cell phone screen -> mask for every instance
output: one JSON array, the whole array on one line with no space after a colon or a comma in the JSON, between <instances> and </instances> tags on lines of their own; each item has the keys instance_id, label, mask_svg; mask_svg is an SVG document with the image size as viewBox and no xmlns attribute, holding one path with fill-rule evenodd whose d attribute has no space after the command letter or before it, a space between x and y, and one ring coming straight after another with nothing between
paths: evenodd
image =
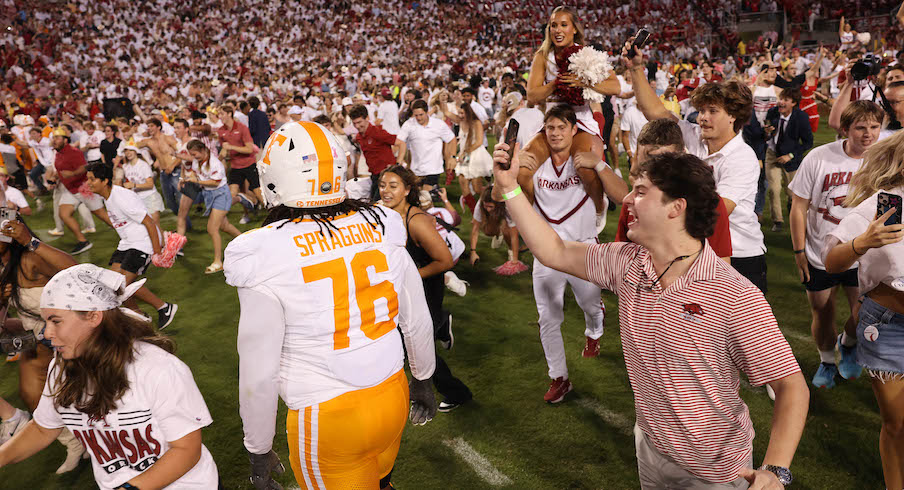
<instances>
[{"instance_id":1,"label":"cell phone screen","mask_svg":"<svg viewBox=\"0 0 904 490\"><path fill-rule=\"evenodd\" d=\"M877 197L877 218L883 215L894 207L897 210L883 223L887 226L902 223L902 196L888 193L880 192Z\"/></svg>"}]
</instances>

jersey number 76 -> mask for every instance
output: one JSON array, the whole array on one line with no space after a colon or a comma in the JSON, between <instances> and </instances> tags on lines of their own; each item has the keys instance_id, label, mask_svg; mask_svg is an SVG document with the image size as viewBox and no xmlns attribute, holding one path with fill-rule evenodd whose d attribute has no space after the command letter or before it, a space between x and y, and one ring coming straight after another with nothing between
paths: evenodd
<instances>
[{"instance_id":1,"label":"jersey number 76","mask_svg":"<svg viewBox=\"0 0 904 490\"><path fill-rule=\"evenodd\" d=\"M380 250L369 250L356 253L348 265L343 257L302 268L303 279L307 283L330 278L332 285L334 308L334 351L349 347L350 343L348 332L350 325L349 284L350 274L355 290L355 296L360 315L360 330L369 338L375 340L396 328L395 318L398 314L398 296L391 281L386 280L371 286L367 268L373 266L376 273L388 272L388 263L385 255ZM388 311L388 320L376 322L375 302L381 298L386 299Z\"/></svg>"}]
</instances>

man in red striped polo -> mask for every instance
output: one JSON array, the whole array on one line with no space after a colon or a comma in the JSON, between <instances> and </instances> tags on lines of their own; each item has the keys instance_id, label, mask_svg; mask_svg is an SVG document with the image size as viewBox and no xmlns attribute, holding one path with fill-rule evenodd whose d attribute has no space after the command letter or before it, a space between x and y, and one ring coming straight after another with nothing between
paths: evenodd
<instances>
[{"instance_id":1,"label":"man in red striped polo","mask_svg":"<svg viewBox=\"0 0 904 490\"><path fill-rule=\"evenodd\" d=\"M495 166L496 184L502 187L509 212L534 256L545 266L582 278L617 293L619 300L619 320L625 362L634 395L637 420L635 434L641 488L779 489L793 480L789 468L803 430L808 409L809 393L800 369L760 289L715 254L704 238L713 233L718 196L712 170L695 155L670 153L652 156L641 165L633 189L622 204L628 209L628 238L634 241L598 244L563 241L522 195L516 180L520 163L516 151L509 171ZM776 393L771 436L762 465L755 471L752 458L753 425L747 407L738 394L742 372L753 386L768 384ZM500 144L493 157L497 163L508 163L507 145Z\"/></svg>"}]
</instances>

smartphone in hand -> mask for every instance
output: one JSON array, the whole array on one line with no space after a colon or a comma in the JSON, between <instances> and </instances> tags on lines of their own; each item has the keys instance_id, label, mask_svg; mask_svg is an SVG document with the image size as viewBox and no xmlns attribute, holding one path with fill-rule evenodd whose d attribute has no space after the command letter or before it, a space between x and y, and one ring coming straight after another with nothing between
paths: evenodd
<instances>
[{"instance_id":1,"label":"smartphone in hand","mask_svg":"<svg viewBox=\"0 0 904 490\"><path fill-rule=\"evenodd\" d=\"M881 217L891 209L895 207L896 211L883 223L887 226L902 223L902 196L883 192L878 193L877 208L877 217Z\"/></svg>"},{"instance_id":2,"label":"smartphone in hand","mask_svg":"<svg viewBox=\"0 0 904 490\"><path fill-rule=\"evenodd\" d=\"M511 118L508 123L508 127L504 139L504 143L509 146L508 153L508 163L500 165L505 170L509 170L513 157L514 147L516 143L520 125L518 121L513 118Z\"/></svg>"}]
</instances>

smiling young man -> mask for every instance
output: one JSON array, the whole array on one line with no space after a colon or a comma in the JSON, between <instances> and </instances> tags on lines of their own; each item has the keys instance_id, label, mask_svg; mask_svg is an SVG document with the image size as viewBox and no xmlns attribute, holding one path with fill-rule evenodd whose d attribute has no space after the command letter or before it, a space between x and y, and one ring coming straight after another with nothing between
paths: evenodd
<instances>
[{"instance_id":1,"label":"smiling young man","mask_svg":"<svg viewBox=\"0 0 904 490\"><path fill-rule=\"evenodd\" d=\"M728 213L732 248L731 265L765 293L767 289L764 237L754 210L760 166L754 150L744 142L741 129L750 119L753 108L753 98L749 88L736 81L708 83L697 88L691 96L691 103L699 111L696 124L679 120L687 152L701 159L712 169L717 189ZM638 107L648 120L667 118L678 119L674 114L666 109L643 74L642 56L627 61L634 73L634 89Z\"/></svg>"},{"instance_id":2,"label":"smiling young man","mask_svg":"<svg viewBox=\"0 0 904 490\"><path fill-rule=\"evenodd\" d=\"M821 363L812 380L813 385L820 388L833 388L837 373L847 380L857 378L863 369L856 362L856 330L860 295L857 266L839 274L827 274L824 262L825 243L829 235L852 209L843 206L850 180L860 167L866 150L878 140L884 113L880 106L870 101L855 101L846 108L841 118L841 129L846 138L814 149L804 159L789 186L793 201L790 215L791 235L799 276L806 289L812 316L811 331L818 349ZM851 312L841 336L836 337L835 322L835 298L838 286L843 287ZM835 354L836 346L841 355L841 362L836 365Z\"/></svg>"},{"instance_id":3,"label":"smiling young man","mask_svg":"<svg viewBox=\"0 0 904 490\"><path fill-rule=\"evenodd\" d=\"M718 196L713 174L704 162L692 155L668 154L651 156L641 166L632 191L623 202L630 215L628 236L634 243L621 242L600 244L565 240L533 209L517 183L518 148L508 171L500 166L508 161L507 145L501 143L494 154L496 184L502 187L509 211L536 259L546 267L591 282L618 294L620 331L626 367L634 394L637 419L635 437L641 488L779 488L792 482L789 468L805 424L809 394L801 371L762 293L752 283L716 256L705 240L715 226ZM739 395L740 372L755 386L769 384L777 394L770 440L760 470L753 470L753 429L748 408Z\"/></svg>"}]
</instances>

